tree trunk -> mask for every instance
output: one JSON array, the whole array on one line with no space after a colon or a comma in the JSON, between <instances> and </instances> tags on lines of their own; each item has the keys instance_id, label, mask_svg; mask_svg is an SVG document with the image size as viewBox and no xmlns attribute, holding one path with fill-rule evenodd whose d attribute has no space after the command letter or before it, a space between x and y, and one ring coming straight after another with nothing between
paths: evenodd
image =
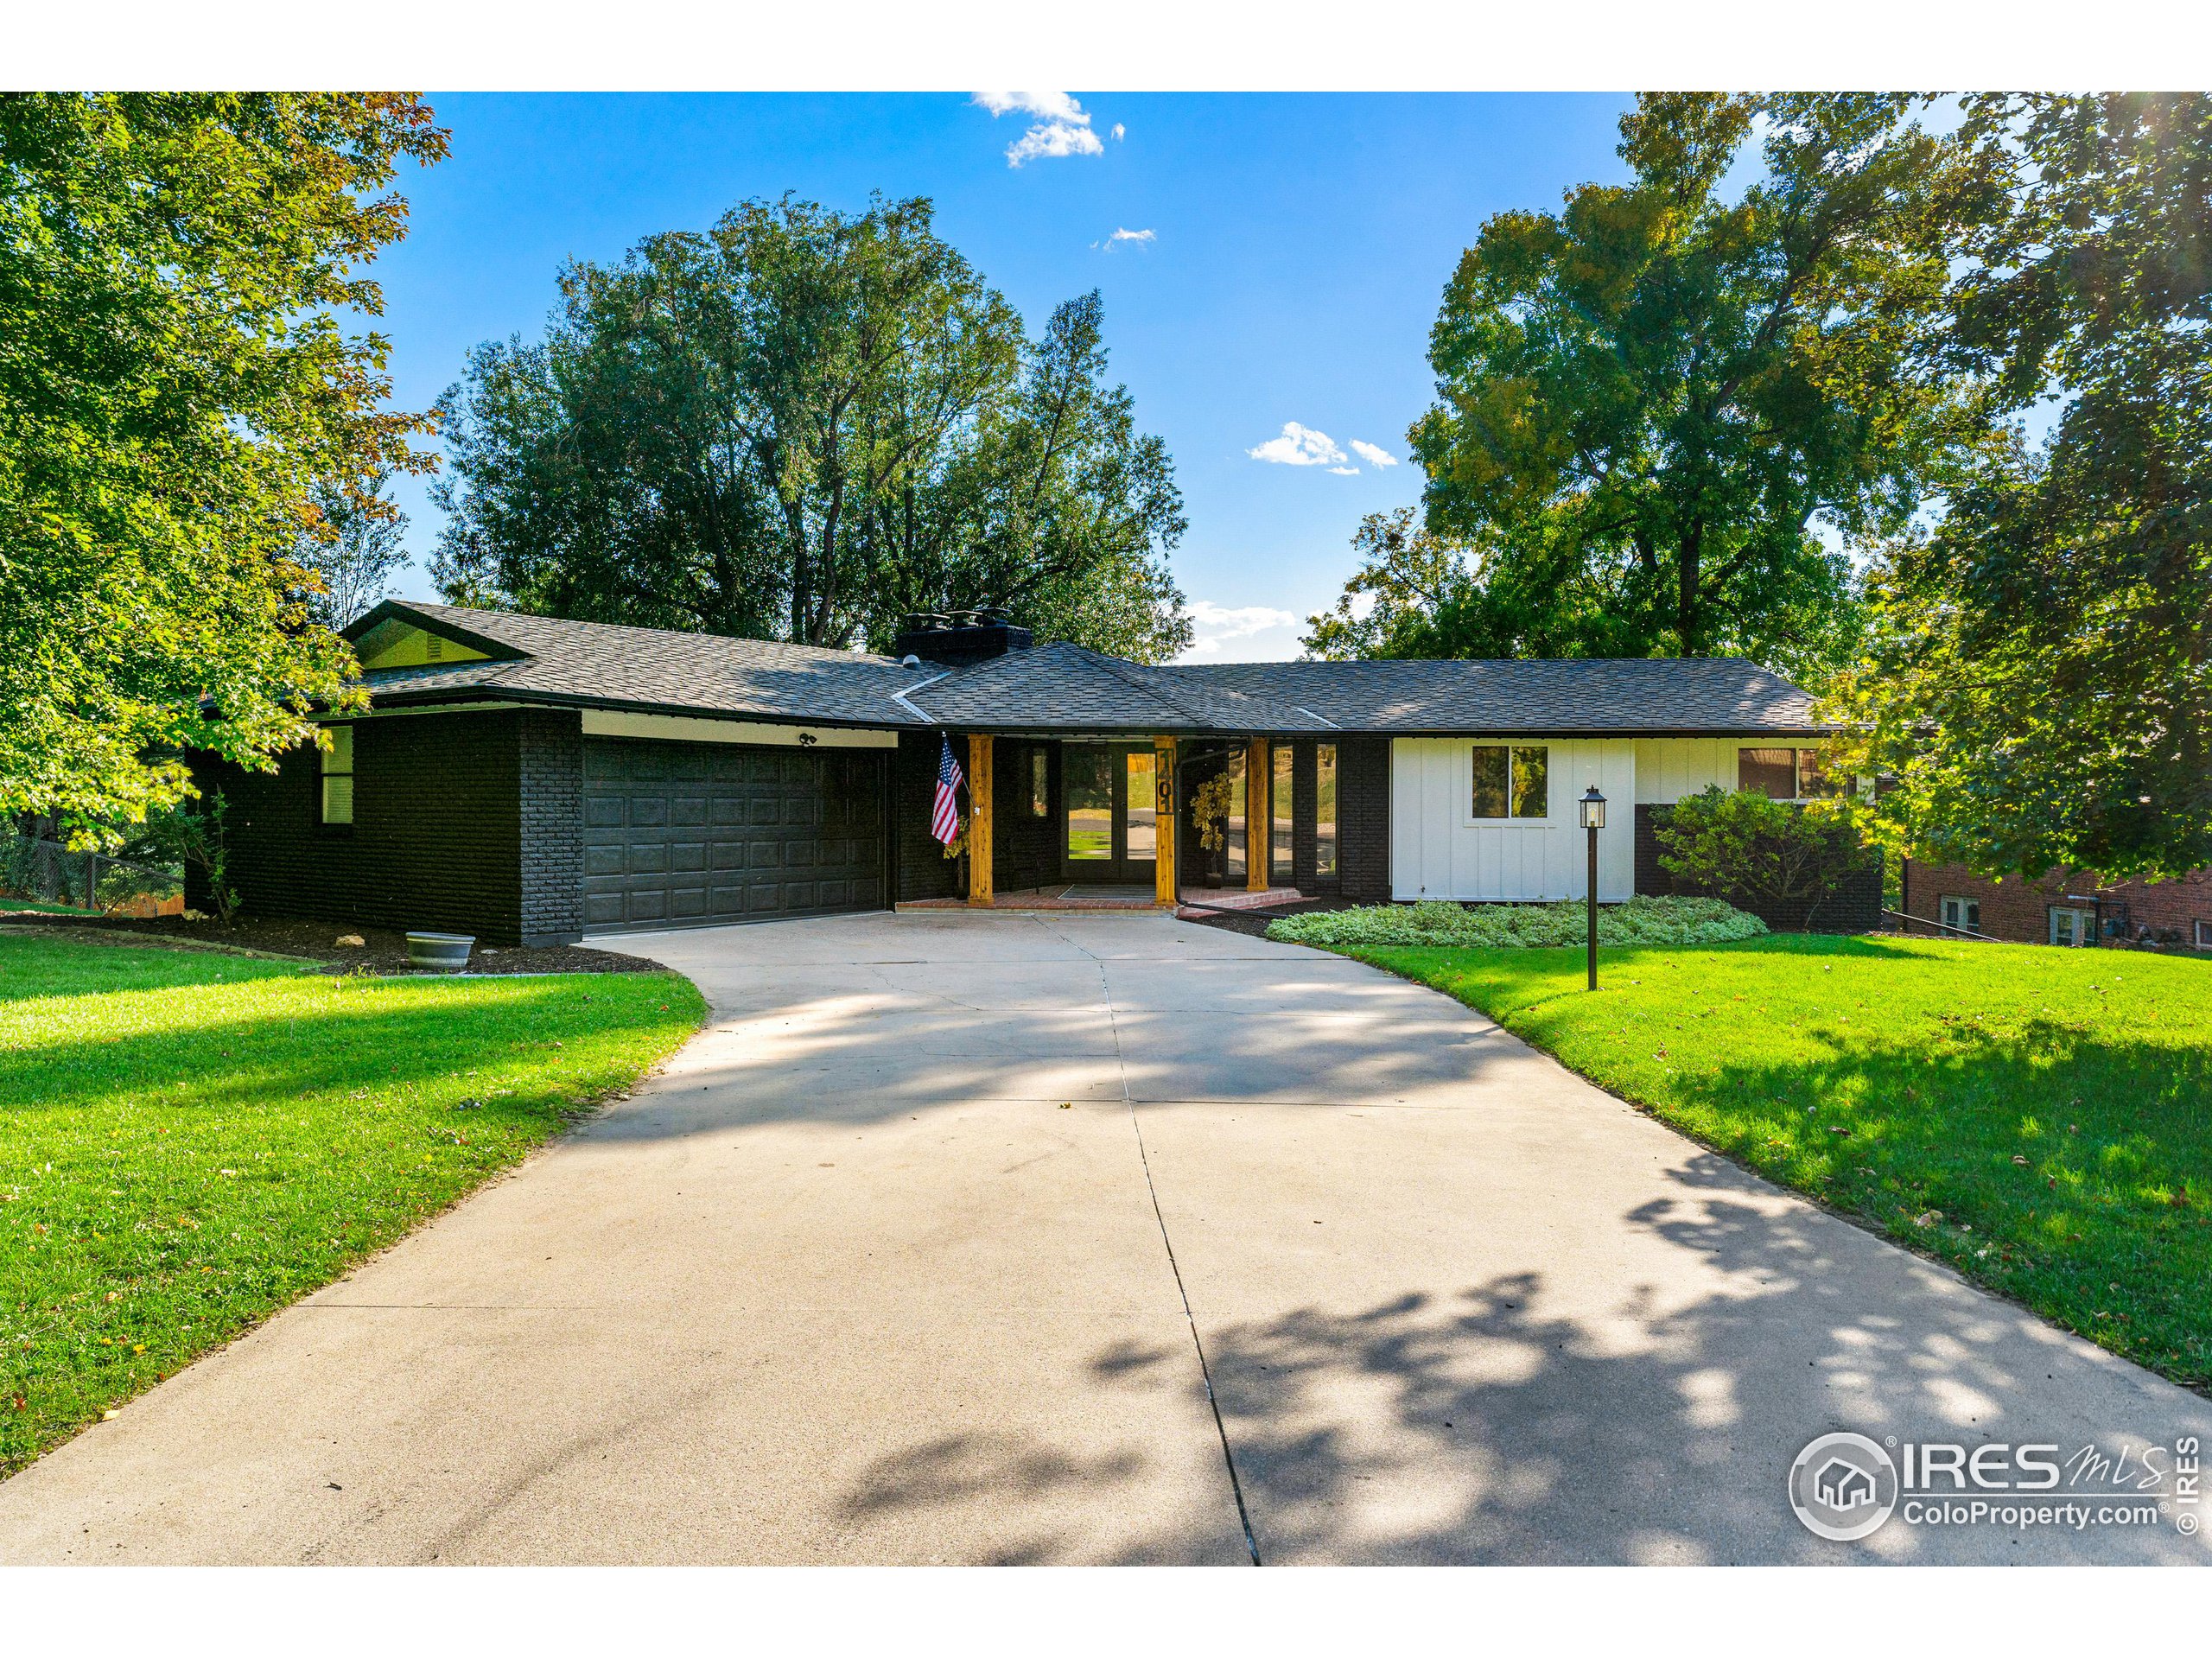
<instances>
[{"instance_id":1,"label":"tree trunk","mask_svg":"<svg viewBox=\"0 0 2212 1659\"><path fill-rule=\"evenodd\" d=\"M1700 587L1701 525L1691 524L1679 537L1675 631L1678 638L1678 650L1683 657L1703 655L1705 646Z\"/></svg>"}]
</instances>

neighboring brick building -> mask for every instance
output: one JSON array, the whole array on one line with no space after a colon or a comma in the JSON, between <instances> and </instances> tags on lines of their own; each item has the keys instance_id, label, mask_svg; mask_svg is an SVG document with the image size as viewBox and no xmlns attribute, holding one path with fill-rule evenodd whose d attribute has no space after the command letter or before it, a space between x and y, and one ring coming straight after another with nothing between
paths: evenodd
<instances>
[{"instance_id":1,"label":"neighboring brick building","mask_svg":"<svg viewBox=\"0 0 2212 1659\"><path fill-rule=\"evenodd\" d=\"M2020 943L2070 945L2123 944L2212 952L2212 869L2200 870L2172 881L2103 883L2091 872L2061 873L2039 880L1993 880L1957 866L1909 861L1904 865L1902 910L1908 916ZM1908 931L1932 935L1938 929L1907 927Z\"/></svg>"}]
</instances>

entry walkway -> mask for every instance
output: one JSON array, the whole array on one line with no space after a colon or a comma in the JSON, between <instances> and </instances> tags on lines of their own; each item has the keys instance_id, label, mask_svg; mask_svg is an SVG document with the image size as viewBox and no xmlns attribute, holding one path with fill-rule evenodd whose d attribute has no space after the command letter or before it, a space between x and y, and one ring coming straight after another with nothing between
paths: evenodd
<instances>
[{"instance_id":1,"label":"entry walkway","mask_svg":"<svg viewBox=\"0 0 2212 1659\"><path fill-rule=\"evenodd\" d=\"M0 1488L0 1560L289 1562L1306 1561L2202 1560L2171 1531L1886 1529L1866 1544L1827 1544L1801 1529L1783 1500L1789 1462L1815 1434L1847 1427L1916 1442L2212 1437L2212 1408L1708 1155L1440 995L1344 959L1148 915L988 912L868 916L623 938L692 975L713 1003L713 1026L635 1096L369 1265L152 1392Z\"/></svg>"},{"instance_id":2,"label":"entry walkway","mask_svg":"<svg viewBox=\"0 0 2212 1659\"><path fill-rule=\"evenodd\" d=\"M1152 886L1138 884L1055 883L1037 887L996 892L988 906L972 906L963 896L902 901L896 908L900 912L994 910L1003 911L1102 911L1151 912L1162 907ZM1186 886L1180 889L1179 907L1207 910L1262 908L1296 902L1306 896L1294 887L1271 887L1259 890Z\"/></svg>"}]
</instances>

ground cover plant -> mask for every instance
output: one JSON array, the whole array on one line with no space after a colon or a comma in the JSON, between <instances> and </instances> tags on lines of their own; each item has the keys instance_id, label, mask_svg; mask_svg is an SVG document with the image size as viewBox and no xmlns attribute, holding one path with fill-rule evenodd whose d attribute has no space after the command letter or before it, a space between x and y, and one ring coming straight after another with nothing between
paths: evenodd
<instances>
[{"instance_id":1,"label":"ground cover plant","mask_svg":"<svg viewBox=\"0 0 2212 1659\"><path fill-rule=\"evenodd\" d=\"M1482 947L1544 947L1582 944L1586 940L1587 909L1582 900L1537 905L1462 906L1445 901L1426 901L1408 906L1388 905L1299 914L1279 918L1268 926L1267 937L1281 941L1343 949L1402 944L1430 944ZM1718 899L1638 896L1623 903L1599 906L1600 945L1720 943L1767 933L1766 924Z\"/></svg>"},{"instance_id":2,"label":"ground cover plant","mask_svg":"<svg viewBox=\"0 0 2212 1659\"><path fill-rule=\"evenodd\" d=\"M1604 1086L1759 1173L1930 1254L2102 1346L2202 1391L2212 1380L2212 963L2152 955L1931 940L1777 935L1717 946L1604 950L1599 993L1585 991L1583 956L1573 951L1363 947L1350 953L1452 994Z\"/></svg>"},{"instance_id":3,"label":"ground cover plant","mask_svg":"<svg viewBox=\"0 0 2212 1659\"><path fill-rule=\"evenodd\" d=\"M0 933L0 1476L12 1471L187 1363L340 1274L544 1142L589 1103L626 1086L696 1029L704 1005L689 982L671 974L391 979L308 972L297 963L205 950L86 943L26 931Z\"/></svg>"}]
</instances>

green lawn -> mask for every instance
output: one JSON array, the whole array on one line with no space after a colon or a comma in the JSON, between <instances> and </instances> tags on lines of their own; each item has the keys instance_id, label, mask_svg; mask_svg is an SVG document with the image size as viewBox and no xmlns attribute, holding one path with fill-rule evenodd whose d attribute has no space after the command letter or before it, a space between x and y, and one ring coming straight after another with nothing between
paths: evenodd
<instances>
[{"instance_id":1,"label":"green lawn","mask_svg":"<svg viewBox=\"0 0 2212 1659\"><path fill-rule=\"evenodd\" d=\"M1369 949L1348 953L1447 991L1610 1090L1749 1166L1931 1254L2103 1346L2195 1388L2212 1383L2212 963L2142 953L1914 940L1775 936L1715 946L1606 949L1599 993L1586 992L1580 950Z\"/></svg>"},{"instance_id":2,"label":"green lawn","mask_svg":"<svg viewBox=\"0 0 2212 1659\"><path fill-rule=\"evenodd\" d=\"M346 1269L540 1145L587 1104L626 1085L696 1030L704 1007L691 984L671 974L452 979L335 977L258 957L0 936L0 1476L17 1468L124 1400Z\"/></svg>"}]
</instances>

